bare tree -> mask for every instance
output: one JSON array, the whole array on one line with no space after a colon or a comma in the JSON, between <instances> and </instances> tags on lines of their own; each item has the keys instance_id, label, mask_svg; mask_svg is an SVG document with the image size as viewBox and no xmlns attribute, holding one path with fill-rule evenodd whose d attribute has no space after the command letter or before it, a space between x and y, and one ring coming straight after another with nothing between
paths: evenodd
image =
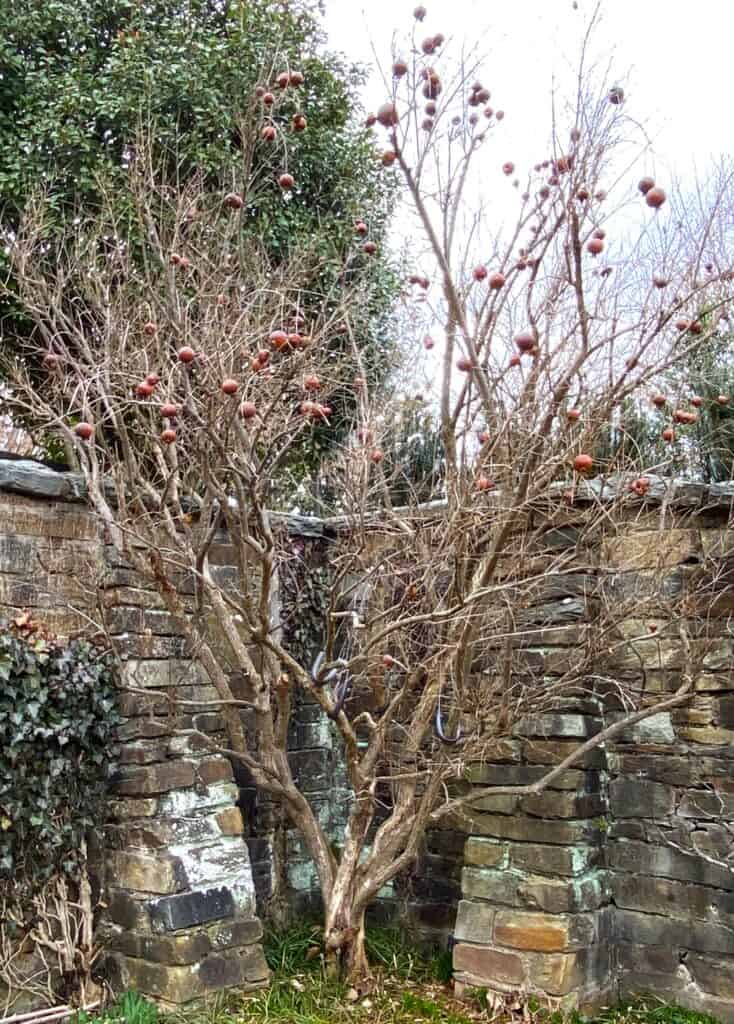
<instances>
[{"instance_id":1,"label":"bare tree","mask_svg":"<svg viewBox=\"0 0 734 1024\"><path fill-rule=\"evenodd\" d=\"M213 202L203 189L164 181L141 147L129 173L130 205L146 232L143 251L129 251L124 224L83 223L68 241L63 261L44 264L44 199L34 204L11 248L23 303L37 329L11 370L15 400L35 422L74 445L94 508L123 557L153 583L216 688L229 735L226 753L248 767L258 787L279 799L314 859L323 897L326 953L354 979L366 974L364 913L381 888L413 861L427 827L461 814L489 794L538 792L589 751L634 722L688 700L696 664L678 603L665 599L665 628L680 638L683 682L677 692L658 696L607 669L607 654L641 640L618 626L661 607L661 594L610 600L601 570L595 592L580 595L588 615L575 655L549 675L528 666L527 648L548 634L543 610L567 575L598 569L589 552L596 537L643 506L658 467L596 462L601 438L629 395L655 396L661 375L708 341L716 319L700 314L725 309L732 292L717 194L712 197L697 236L681 244L660 184L630 181L626 168L635 137L620 88L582 78L570 112L557 114L550 147L527 175L499 157L485 158L502 121L483 85L460 72L450 81L438 67L442 40L413 41L408 59L394 57L392 93L374 117L384 173L399 174L420 235L414 249L431 269L412 273L413 321L437 366L442 465L428 499L395 506L393 483L410 493L411 482L380 444L395 413L384 393L371 393L352 340L352 319L368 297L349 271L372 253L367 224L358 223L340 294L315 301L320 255L305 248L274 267L238 228L259 183L243 179L234 192ZM273 510L283 466L314 425L330 423L330 402L346 389L357 393L355 427L330 469L339 491L321 655L314 666L294 657L282 638L277 579L289 557L281 515ZM602 730L531 786L462 787L466 764L490 757L523 719L582 698L615 713ZM316 702L337 730L353 796L338 858L286 757L288 725L298 693ZM506 193L481 215L472 206L477 169L489 166ZM545 542L550 530L575 514L580 496L585 503L578 543L561 551ZM223 581L209 555L221 527L236 551L237 582ZM662 397L671 413L670 449L696 415L684 393ZM247 680L247 700L234 696L233 674ZM625 202L645 214L636 225L624 216ZM485 218L500 212L507 226L492 231ZM252 716L252 740L241 723L243 708ZM552 628L577 631L574 618ZM292 180L281 177L286 203ZM45 366L42 383L29 367Z\"/></svg>"}]
</instances>

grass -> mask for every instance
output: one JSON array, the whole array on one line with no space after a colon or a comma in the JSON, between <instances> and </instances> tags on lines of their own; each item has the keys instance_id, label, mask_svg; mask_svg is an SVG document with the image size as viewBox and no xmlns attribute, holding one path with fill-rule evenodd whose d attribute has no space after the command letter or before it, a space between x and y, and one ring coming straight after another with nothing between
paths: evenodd
<instances>
[{"instance_id":1,"label":"grass","mask_svg":"<svg viewBox=\"0 0 734 1024\"><path fill-rule=\"evenodd\" d=\"M319 927L307 923L286 932L267 934L264 945L267 961L274 974L270 988L253 994L227 993L199 1007L161 1015L155 1006L131 991L96 1017L79 1013L78 1024L479 1024L581 1024L579 1016L548 1012L530 1004L493 1008L481 990L464 1003L456 1001L448 984L451 977L450 956L444 952L421 951L412 946L404 931L382 928L369 930L367 944L371 963L375 966L375 979L363 993L326 977L321 954ZM719 1024L713 1018L649 999L602 1013L592 1024Z\"/></svg>"}]
</instances>

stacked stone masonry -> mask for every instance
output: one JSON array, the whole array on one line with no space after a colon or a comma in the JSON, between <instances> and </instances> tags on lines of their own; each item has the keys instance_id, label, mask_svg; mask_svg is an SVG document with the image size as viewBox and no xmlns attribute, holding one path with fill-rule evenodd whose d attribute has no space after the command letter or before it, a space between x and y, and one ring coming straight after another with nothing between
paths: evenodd
<instances>
[{"instance_id":1,"label":"stacked stone masonry","mask_svg":"<svg viewBox=\"0 0 734 1024\"><path fill-rule=\"evenodd\" d=\"M730 527L734 485L684 485L673 493L663 534L655 501L601 543L596 567L614 571L611 594L650 593L660 596L660 617L621 623L621 635L640 639L599 652L599 674L644 685L649 692L665 696L681 684L682 640L675 629L665 628L664 603L669 596L684 597L690 584L704 576L714 583L705 609L691 601L686 622L697 667L694 699L680 708L651 717L604 745L541 793L526 797L498 796L479 803L465 848L461 899L456 920L454 960L458 988L484 987L499 993L521 989L553 1005L592 1009L620 998L646 993L734 1022L734 634L732 625L734 532ZM489 763L472 767L474 784L532 782L566 755L572 745L590 736L614 718L581 705L525 723L511 744ZM557 580L556 604L543 605L533 623L541 630L527 645L528 663L551 680L582 640L599 576L590 568L585 579ZM570 513L568 526L547 536L548 544L575 543L577 527ZM575 622L563 629L571 606Z\"/></svg>"},{"instance_id":2,"label":"stacked stone masonry","mask_svg":"<svg viewBox=\"0 0 734 1024\"><path fill-rule=\"evenodd\" d=\"M62 637L90 633L90 622L104 623L122 660L119 703L121 713L119 769L114 780L107 843L107 910L103 938L107 953L107 973L117 988L131 987L166 1004L180 1004L229 987L254 988L267 983L268 973L260 942L262 930L255 912L255 894L237 788L228 759L210 754L188 729L216 736L222 729L221 717L209 711L171 717L168 693L203 703L215 694L199 666L186 655L186 651L156 593L146 589L104 542L96 519L78 500L82 493L75 477L28 463L1 460L0 469L0 618L26 610Z\"/></svg>"},{"instance_id":3,"label":"stacked stone masonry","mask_svg":"<svg viewBox=\"0 0 734 1024\"><path fill-rule=\"evenodd\" d=\"M734 485L678 487L660 532L659 488L652 488L650 504L597 546L596 566L612 570L611 596L654 587L661 596L681 595L696 573L709 572L720 584L707 608L691 607L690 627L703 655L691 703L645 722L601 747L537 795L487 797L472 816L429 834L416 869L385 894L376 911L385 919L404 913L422 936L453 940L457 988L531 993L553 1004L589 1008L644 990L734 1022L734 629L729 627L734 606L734 529L730 529ZM0 460L0 616L27 609L62 636L89 631L91 622L104 621L123 660L121 761L111 808L106 945L112 977L170 1005L225 988L263 985L267 978L254 899L265 910L284 873L283 899L297 912L316 905L313 867L274 806L223 758L210 754L197 734L222 735L222 718L199 702L174 717L165 694L205 703L215 694L156 597L115 557L85 505L78 478L23 461ZM469 781L476 785L530 783L609 721L609 714L590 701L527 721L486 763L470 766ZM593 614L598 575L587 560L584 571L551 581L527 615L536 632L525 644L533 670L551 678L584 636L584 625ZM306 703L295 715L290 744L299 779L336 837L348 800L331 730ZM624 625L627 635L644 638L600 656L600 670L620 678L643 679L648 690L666 694L680 683L681 641L663 625L662 615ZM565 526L547 531L548 545L574 544L580 530L571 513ZM218 571L227 574L227 539L222 537Z\"/></svg>"}]
</instances>

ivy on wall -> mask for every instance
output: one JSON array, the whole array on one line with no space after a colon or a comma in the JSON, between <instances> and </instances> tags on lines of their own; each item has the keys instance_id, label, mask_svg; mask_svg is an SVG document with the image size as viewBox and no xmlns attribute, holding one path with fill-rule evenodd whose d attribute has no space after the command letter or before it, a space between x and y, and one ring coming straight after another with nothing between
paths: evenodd
<instances>
[{"instance_id":1,"label":"ivy on wall","mask_svg":"<svg viewBox=\"0 0 734 1024\"><path fill-rule=\"evenodd\" d=\"M104 801L110 772L115 756L114 731L119 721L115 703L115 665L111 654L82 639L63 641L45 632L25 615L9 623L0 623L0 891L8 885L28 898L56 873L74 877L81 863L85 835L104 821Z\"/></svg>"}]
</instances>

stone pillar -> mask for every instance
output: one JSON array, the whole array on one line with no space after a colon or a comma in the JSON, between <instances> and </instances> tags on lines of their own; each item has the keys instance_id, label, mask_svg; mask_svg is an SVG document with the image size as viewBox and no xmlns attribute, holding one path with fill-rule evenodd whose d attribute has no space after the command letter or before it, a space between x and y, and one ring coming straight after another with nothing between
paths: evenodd
<instances>
[{"instance_id":1,"label":"stone pillar","mask_svg":"<svg viewBox=\"0 0 734 1024\"><path fill-rule=\"evenodd\" d=\"M579 769L566 771L545 793L521 798L499 795L477 803L465 847L462 892L455 929L454 964L457 994L479 987L498 994L521 992L552 1006L590 1010L608 1002L612 986L612 912L603 856L603 843L606 832L606 800L604 790L604 753L596 750ZM479 785L526 784L540 777L575 745L599 728L596 719L582 714L550 714L526 723L521 737L506 744L495 762L471 767L469 780Z\"/></svg>"},{"instance_id":2,"label":"stone pillar","mask_svg":"<svg viewBox=\"0 0 734 1024\"><path fill-rule=\"evenodd\" d=\"M120 768L114 781L113 845L107 864L109 974L117 987L132 987L164 1004L178 1005L229 987L246 989L263 986L269 977L260 942L262 928L255 914L255 891L241 813L230 761L212 752L200 733L224 740L222 717L204 703L217 695L200 665L188 657L185 643L155 592L144 588L108 548L109 570L104 581L107 624L123 664L120 704L125 720L120 729ZM199 703L173 706L167 696Z\"/></svg>"}]
</instances>

